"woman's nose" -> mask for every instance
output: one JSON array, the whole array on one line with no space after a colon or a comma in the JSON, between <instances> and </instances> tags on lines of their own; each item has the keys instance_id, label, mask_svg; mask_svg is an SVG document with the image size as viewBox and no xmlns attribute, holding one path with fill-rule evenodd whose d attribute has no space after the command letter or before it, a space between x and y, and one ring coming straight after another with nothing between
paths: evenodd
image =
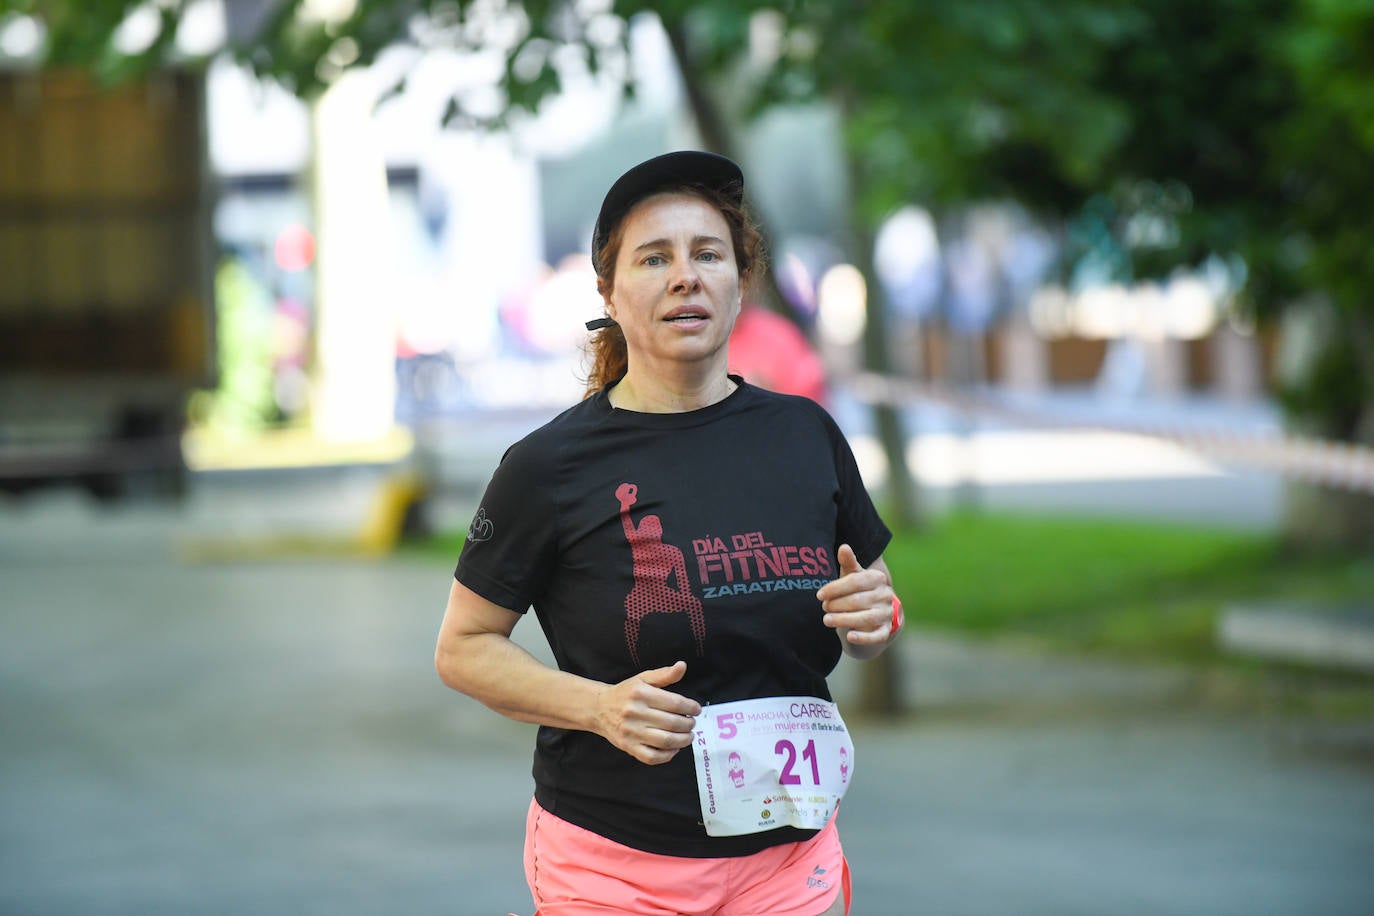
<instances>
[{"instance_id":1,"label":"woman's nose","mask_svg":"<svg viewBox=\"0 0 1374 916\"><path fill-rule=\"evenodd\" d=\"M691 260L687 259L678 262L671 277L671 290L676 293L681 292L695 292L700 289L700 279Z\"/></svg>"}]
</instances>

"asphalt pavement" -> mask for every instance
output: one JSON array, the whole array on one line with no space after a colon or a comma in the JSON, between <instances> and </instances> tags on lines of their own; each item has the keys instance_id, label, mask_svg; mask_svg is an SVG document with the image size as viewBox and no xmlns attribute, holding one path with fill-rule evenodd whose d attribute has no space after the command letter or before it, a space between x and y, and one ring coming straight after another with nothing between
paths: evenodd
<instances>
[{"instance_id":1,"label":"asphalt pavement","mask_svg":"<svg viewBox=\"0 0 1374 916\"><path fill-rule=\"evenodd\" d=\"M203 478L186 505L104 509L68 493L0 505L0 910L8 916L135 914L529 914L520 856L533 733L442 687L433 671L431 652L452 570L448 561L350 556L346 542L318 551L186 552L186 545L213 532L251 541L265 530L338 527L366 508L377 474L356 469L257 479ZM911 715L896 723L856 721L856 781L842 808L841 831L854 872L857 916L1132 914L1367 914L1374 911L1374 769L1367 760L1306 739L1300 724L1238 701L1198 672L1048 656L1029 646L974 643L921 631L917 623L900 643ZM834 679L842 705L853 698L856 668L846 660ZM543 654L537 627L521 625L515 634Z\"/></svg>"}]
</instances>

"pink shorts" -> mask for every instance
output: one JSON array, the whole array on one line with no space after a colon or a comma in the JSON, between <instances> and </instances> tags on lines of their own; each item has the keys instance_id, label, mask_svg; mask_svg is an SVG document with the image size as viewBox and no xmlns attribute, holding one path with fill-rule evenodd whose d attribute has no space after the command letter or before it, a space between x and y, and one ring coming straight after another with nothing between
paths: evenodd
<instances>
[{"instance_id":1,"label":"pink shorts","mask_svg":"<svg viewBox=\"0 0 1374 916\"><path fill-rule=\"evenodd\" d=\"M849 911L850 877L833 816L823 831L807 841L776 846L744 857L693 858L658 855L627 847L554 816L532 801L528 812L524 857L526 876L537 907L537 916L606 916L611 913L650 916L817 916L831 906L840 892L844 893L846 915Z\"/></svg>"}]
</instances>

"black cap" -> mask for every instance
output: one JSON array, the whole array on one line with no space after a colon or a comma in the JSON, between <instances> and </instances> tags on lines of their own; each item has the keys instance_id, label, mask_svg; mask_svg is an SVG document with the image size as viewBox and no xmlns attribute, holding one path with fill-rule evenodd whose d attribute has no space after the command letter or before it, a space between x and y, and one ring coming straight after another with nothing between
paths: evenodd
<instances>
[{"instance_id":1,"label":"black cap","mask_svg":"<svg viewBox=\"0 0 1374 916\"><path fill-rule=\"evenodd\" d=\"M693 150L682 150L661 155L640 163L621 175L606 194L595 225L592 241L592 260L596 262L613 227L634 204L657 191L676 187L699 186L722 194L737 205L743 203L743 176L740 167L729 158L712 153Z\"/></svg>"}]
</instances>

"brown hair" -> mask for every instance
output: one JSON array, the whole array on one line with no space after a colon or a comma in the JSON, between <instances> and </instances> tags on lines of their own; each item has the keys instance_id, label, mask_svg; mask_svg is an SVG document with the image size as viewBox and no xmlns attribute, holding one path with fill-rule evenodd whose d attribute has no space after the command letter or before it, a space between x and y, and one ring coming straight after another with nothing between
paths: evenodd
<instances>
[{"instance_id":1,"label":"brown hair","mask_svg":"<svg viewBox=\"0 0 1374 916\"><path fill-rule=\"evenodd\" d=\"M763 273L767 260L761 232L745 206L738 204L720 192L697 185L661 188L653 193L687 193L701 198L716 208L726 220L730 230L736 263L740 271L742 292L747 291L752 281ZM628 369L628 355L625 337L619 325L612 324L595 332L588 343L587 350L590 365L584 397L590 397L606 385L623 377ZM612 228L598 256L594 261L598 292L605 298L613 290L615 265L624 235L624 214Z\"/></svg>"}]
</instances>

